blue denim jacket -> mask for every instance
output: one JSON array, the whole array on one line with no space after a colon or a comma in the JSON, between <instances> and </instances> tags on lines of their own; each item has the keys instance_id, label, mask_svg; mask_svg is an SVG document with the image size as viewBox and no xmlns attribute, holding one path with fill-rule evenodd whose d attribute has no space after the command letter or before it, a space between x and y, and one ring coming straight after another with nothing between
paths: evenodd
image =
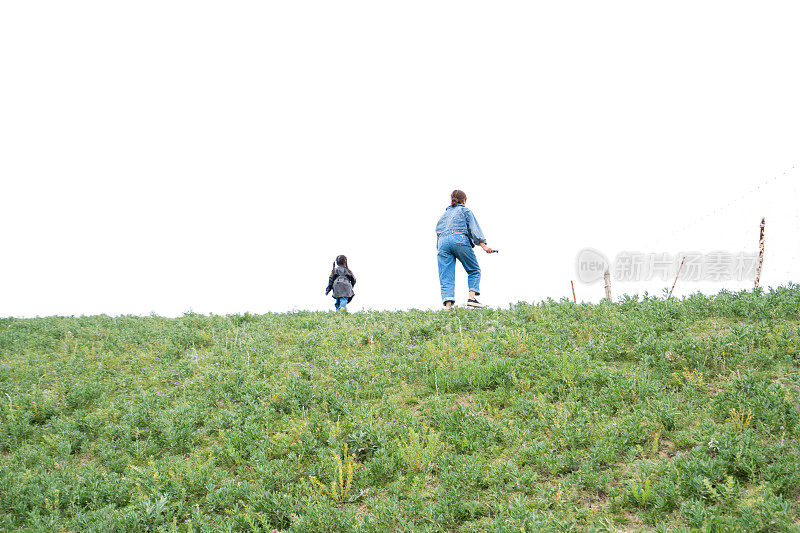
<instances>
[{"instance_id":1,"label":"blue denim jacket","mask_svg":"<svg viewBox=\"0 0 800 533\"><path fill-rule=\"evenodd\" d=\"M466 235L472 247L477 243L487 242L478 223L473 213L469 209L460 204L455 206L448 206L445 212L440 218L436 225L437 241L437 250L438 248L438 239L442 234L453 233L462 233Z\"/></svg>"}]
</instances>

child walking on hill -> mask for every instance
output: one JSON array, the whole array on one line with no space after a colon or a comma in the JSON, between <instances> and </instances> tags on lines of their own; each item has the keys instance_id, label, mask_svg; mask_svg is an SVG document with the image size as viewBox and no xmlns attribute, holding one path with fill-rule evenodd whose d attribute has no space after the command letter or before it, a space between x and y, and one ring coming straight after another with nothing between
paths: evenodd
<instances>
[{"instance_id":1,"label":"child walking on hill","mask_svg":"<svg viewBox=\"0 0 800 533\"><path fill-rule=\"evenodd\" d=\"M345 309L347 304L354 298L353 286L355 285L356 280L352 272L347 265L347 258L343 255L339 255L335 259L331 273L329 278L329 282L325 292L326 295L332 291L336 310Z\"/></svg>"}]
</instances>

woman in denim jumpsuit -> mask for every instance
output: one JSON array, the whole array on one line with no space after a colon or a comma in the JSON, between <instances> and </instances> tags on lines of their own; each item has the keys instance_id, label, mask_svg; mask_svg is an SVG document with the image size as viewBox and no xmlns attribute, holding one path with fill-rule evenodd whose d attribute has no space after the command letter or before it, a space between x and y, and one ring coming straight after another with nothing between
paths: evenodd
<instances>
[{"instance_id":1,"label":"woman in denim jumpsuit","mask_svg":"<svg viewBox=\"0 0 800 533\"><path fill-rule=\"evenodd\" d=\"M460 261L468 276L469 295L467 305L471 307L484 307L476 300L476 295L480 295L479 287L481 271L472 247L477 243L487 253L493 253L492 249L486 245L486 240L474 215L465 205L466 201L466 194L460 190L454 190L451 194L451 204L440 218L436 226L437 240L437 258L442 300L445 307L449 309L454 304L455 280L455 260Z\"/></svg>"}]
</instances>

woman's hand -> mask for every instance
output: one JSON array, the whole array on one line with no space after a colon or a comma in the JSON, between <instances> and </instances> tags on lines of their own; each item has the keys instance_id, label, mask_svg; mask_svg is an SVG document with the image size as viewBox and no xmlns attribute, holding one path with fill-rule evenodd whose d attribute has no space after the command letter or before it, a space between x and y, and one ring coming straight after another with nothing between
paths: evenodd
<instances>
[{"instance_id":1,"label":"woman's hand","mask_svg":"<svg viewBox=\"0 0 800 533\"><path fill-rule=\"evenodd\" d=\"M484 251L489 254L493 253L493 249L489 247L484 243L479 243L479 244Z\"/></svg>"}]
</instances>

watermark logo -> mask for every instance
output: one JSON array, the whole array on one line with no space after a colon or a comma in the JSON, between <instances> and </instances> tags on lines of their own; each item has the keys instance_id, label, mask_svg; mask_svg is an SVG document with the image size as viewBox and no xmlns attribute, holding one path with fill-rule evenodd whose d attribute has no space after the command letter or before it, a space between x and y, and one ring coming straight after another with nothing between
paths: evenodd
<instances>
[{"instance_id":1,"label":"watermark logo","mask_svg":"<svg viewBox=\"0 0 800 533\"><path fill-rule=\"evenodd\" d=\"M578 253L576 263L577 279L587 285L603 279L604 269L609 268L612 278L616 281L649 281L655 279L666 281L672 279L677 275L680 280L687 281L720 282L735 280L739 281L754 279L758 262L758 253L716 251L707 253L695 252L686 252L675 254L665 253L621 252L609 263L602 253L592 248L585 248Z\"/></svg>"},{"instance_id":2,"label":"watermark logo","mask_svg":"<svg viewBox=\"0 0 800 533\"><path fill-rule=\"evenodd\" d=\"M610 268L609 262L605 255L593 248L585 248L578 253L576 261L576 268L578 280L586 284L591 284L603 279L605 270Z\"/></svg>"}]
</instances>

